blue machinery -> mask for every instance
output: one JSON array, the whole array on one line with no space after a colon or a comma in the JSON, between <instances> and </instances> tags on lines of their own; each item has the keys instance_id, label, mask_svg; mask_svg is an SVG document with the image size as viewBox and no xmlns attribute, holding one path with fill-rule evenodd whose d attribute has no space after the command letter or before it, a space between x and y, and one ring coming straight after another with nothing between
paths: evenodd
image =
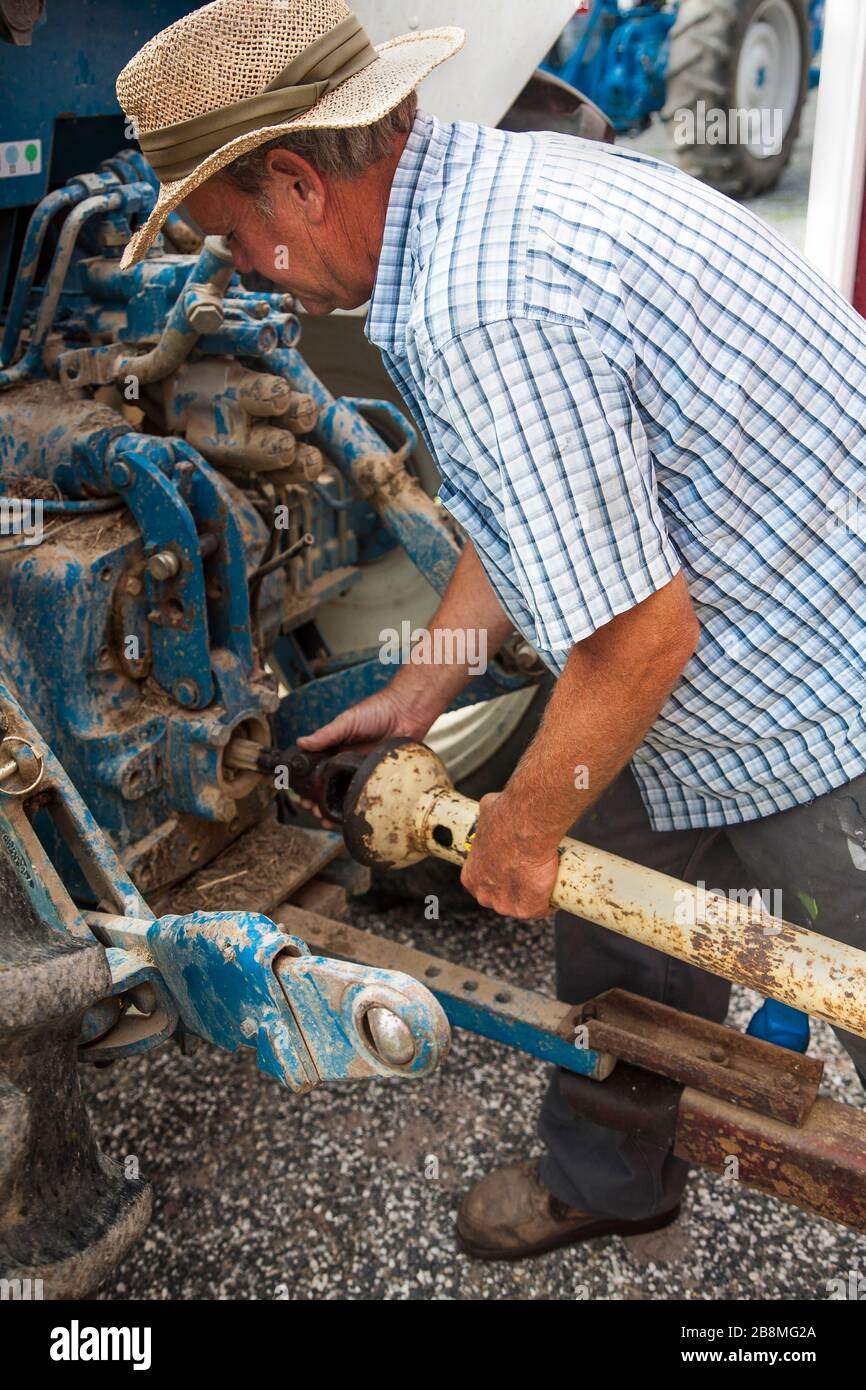
<instances>
[{"instance_id":1,"label":"blue machinery","mask_svg":"<svg viewBox=\"0 0 866 1390\"><path fill-rule=\"evenodd\" d=\"M560 42L561 53L556 63L545 62L542 66L580 91L604 111L617 131L629 131L646 123L652 114L660 112L665 102L671 31L679 13L676 0L644 0L636 4L625 4L620 0L590 0L589 8L575 19L570 41ZM825 0L809 0L808 15L813 58L821 49ZM814 67L810 74L810 84L817 84L818 72Z\"/></svg>"},{"instance_id":2,"label":"blue machinery","mask_svg":"<svg viewBox=\"0 0 866 1390\"><path fill-rule=\"evenodd\" d=\"M72 787L85 788L92 821L74 817L77 844L43 802L48 782L39 781L31 831L77 900L96 907L106 896L88 880L87 864L111 862L115 899L174 884L212 860L274 809L275 785L244 765L237 749L290 744L296 736L384 683L390 668L362 653L332 657L314 623L317 605L358 581L363 562L399 542L439 590L445 585L459 550L450 526L405 467L416 440L411 426L387 403L333 399L295 347L300 329L284 295L244 290L219 239L208 239L197 255L155 254L126 274L116 264L131 218L152 206L155 188L139 156L124 151L94 175L82 175L38 204L23 243L3 338L0 377L0 472L4 493L40 522L40 544L21 525L0 554L5 609L0 647L10 728L59 773L55 793L64 802ZM227 1029L221 952L175 927L171 938L196 958L195 984L169 1015L222 1045L242 1045L247 1035ZM160 927L121 929L115 920L95 934L153 959L175 982ZM245 916L223 927L259 943L237 959L271 977L274 928ZM472 683L473 700L520 687L524 678L498 665ZM352 1073L358 1058L328 1043L315 1080ZM311 1077L266 1047L263 1064L297 1089L307 1089ZM93 1019L87 1024L92 1056L118 1055L111 1027L98 1039ZM57 219L62 221L48 271L36 287L36 269ZM401 442L391 448L366 420L374 413ZM0 817L8 812L18 774L0 785ZM167 1036L163 1021L150 1040L140 1025L134 1050ZM146 433L129 422L136 414L166 433ZM221 1020L211 1026L205 1005L218 997ZM311 1027L341 1027L310 1012ZM106 832L124 867L112 860ZM573 1063L591 1070L591 1056ZM430 1065L423 1047L417 1067Z\"/></svg>"},{"instance_id":3,"label":"blue machinery","mask_svg":"<svg viewBox=\"0 0 866 1390\"><path fill-rule=\"evenodd\" d=\"M0 1147L9 1181L0 1195L0 1268L52 1272L56 1296L93 1286L147 1220L147 1188L124 1180L95 1147L79 1097L75 1059L102 1064L198 1036L226 1049L252 1048L260 1068L297 1093L332 1079L428 1075L447 1053L450 1022L557 1064L572 1076L572 1101L604 1122L633 1128L647 1073L673 1087L663 1140L694 1161L721 1167L730 1144L754 1153L743 1180L866 1230L866 1138L817 1095L821 1063L621 995L573 1008L363 933L310 908L309 885L350 882L340 836L295 828L265 757L386 682L391 670L368 652L331 653L315 620L319 606L358 583L368 562L398 545L441 592L459 553L459 538L412 474L413 428L388 402L334 398L305 362L289 297L243 286L220 239L201 240L176 212L148 258L125 274L117 265L131 225L154 205L156 182L138 152L124 149L58 186L37 170L0 183L0 270L9 269L0 360L0 982L0 1109L13 1117ZM519 688L528 677L506 653L469 687L467 703ZM47 160L61 94L47 92L24 114ZM788 1151L800 1140L783 1181L765 1160L768 1143ZM257 843L274 846L267 884L255 871ZM96 119L106 107L98 72L90 91ZM24 1227L19 1214L43 1203L42 1217ZM248 889L214 889L248 873ZM25 226L18 214L31 190L34 205ZM174 17L155 6L153 28Z\"/></svg>"}]
</instances>

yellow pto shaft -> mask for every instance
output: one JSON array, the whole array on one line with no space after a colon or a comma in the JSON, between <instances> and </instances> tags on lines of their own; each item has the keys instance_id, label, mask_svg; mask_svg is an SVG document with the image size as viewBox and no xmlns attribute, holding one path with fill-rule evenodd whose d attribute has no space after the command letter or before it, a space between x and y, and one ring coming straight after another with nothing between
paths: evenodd
<instances>
[{"instance_id":1,"label":"yellow pto shaft","mask_svg":"<svg viewBox=\"0 0 866 1390\"><path fill-rule=\"evenodd\" d=\"M697 888L672 877L566 837L560 845L560 867L552 897L552 905L804 1011L866 1038L866 954L752 907ZM402 867L430 855L460 864L467 856L478 813L477 803L455 791L439 758L423 744L395 738L364 754L347 750L318 766L315 779L324 810L340 819L349 851L362 862L388 867Z\"/></svg>"}]
</instances>

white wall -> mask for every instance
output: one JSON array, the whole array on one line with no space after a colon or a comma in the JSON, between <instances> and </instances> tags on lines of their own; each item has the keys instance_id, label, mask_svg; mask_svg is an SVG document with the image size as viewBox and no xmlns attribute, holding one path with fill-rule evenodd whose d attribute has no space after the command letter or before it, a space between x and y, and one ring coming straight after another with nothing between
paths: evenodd
<instances>
[{"instance_id":1,"label":"white wall","mask_svg":"<svg viewBox=\"0 0 866 1390\"><path fill-rule=\"evenodd\" d=\"M353 6L374 44L416 29L455 25L465 28L467 40L461 52L438 67L420 86L421 106L444 120L461 119L491 125L497 124L575 11L575 0L354 0Z\"/></svg>"},{"instance_id":2,"label":"white wall","mask_svg":"<svg viewBox=\"0 0 866 1390\"><path fill-rule=\"evenodd\" d=\"M805 254L849 300L853 291L866 168L866 0L828 0L813 150L805 245Z\"/></svg>"}]
</instances>

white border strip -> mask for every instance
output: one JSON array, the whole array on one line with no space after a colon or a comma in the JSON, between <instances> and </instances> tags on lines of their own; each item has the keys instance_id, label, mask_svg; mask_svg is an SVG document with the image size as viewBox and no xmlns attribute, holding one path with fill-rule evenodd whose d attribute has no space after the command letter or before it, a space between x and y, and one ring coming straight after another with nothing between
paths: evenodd
<instances>
[{"instance_id":1,"label":"white border strip","mask_svg":"<svg viewBox=\"0 0 866 1390\"><path fill-rule=\"evenodd\" d=\"M866 3L862 0L828 0L827 6L810 183L804 253L847 299L852 299L856 269L866 169Z\"/></svg>"}]
</instances>

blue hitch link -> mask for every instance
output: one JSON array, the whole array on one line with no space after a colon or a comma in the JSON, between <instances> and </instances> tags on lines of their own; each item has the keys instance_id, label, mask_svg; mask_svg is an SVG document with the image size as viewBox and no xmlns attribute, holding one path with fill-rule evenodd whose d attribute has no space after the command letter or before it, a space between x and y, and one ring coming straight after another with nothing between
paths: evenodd
<instances>
[{"instance_id":1,"label":"blue hitch link","mask_svg":"<svg viewBox=\"0 0 866 1390\"><path fill-rule=\"evenodd\" d=\"M198 912L149 920L95 912L86 914L87 923L102 942L148 961L155 967L176 1006L184 1029L230 1052L244 1046L255 1048L258 1067L296 1092L306 1092L326 1081L388 1076L422 1077L434 1070L447 1053L451 1034L444 1010L429 990L406 974L312 955L304 941L283 931L264 915L244 912Z\"/></svg>"}]
</instances>

